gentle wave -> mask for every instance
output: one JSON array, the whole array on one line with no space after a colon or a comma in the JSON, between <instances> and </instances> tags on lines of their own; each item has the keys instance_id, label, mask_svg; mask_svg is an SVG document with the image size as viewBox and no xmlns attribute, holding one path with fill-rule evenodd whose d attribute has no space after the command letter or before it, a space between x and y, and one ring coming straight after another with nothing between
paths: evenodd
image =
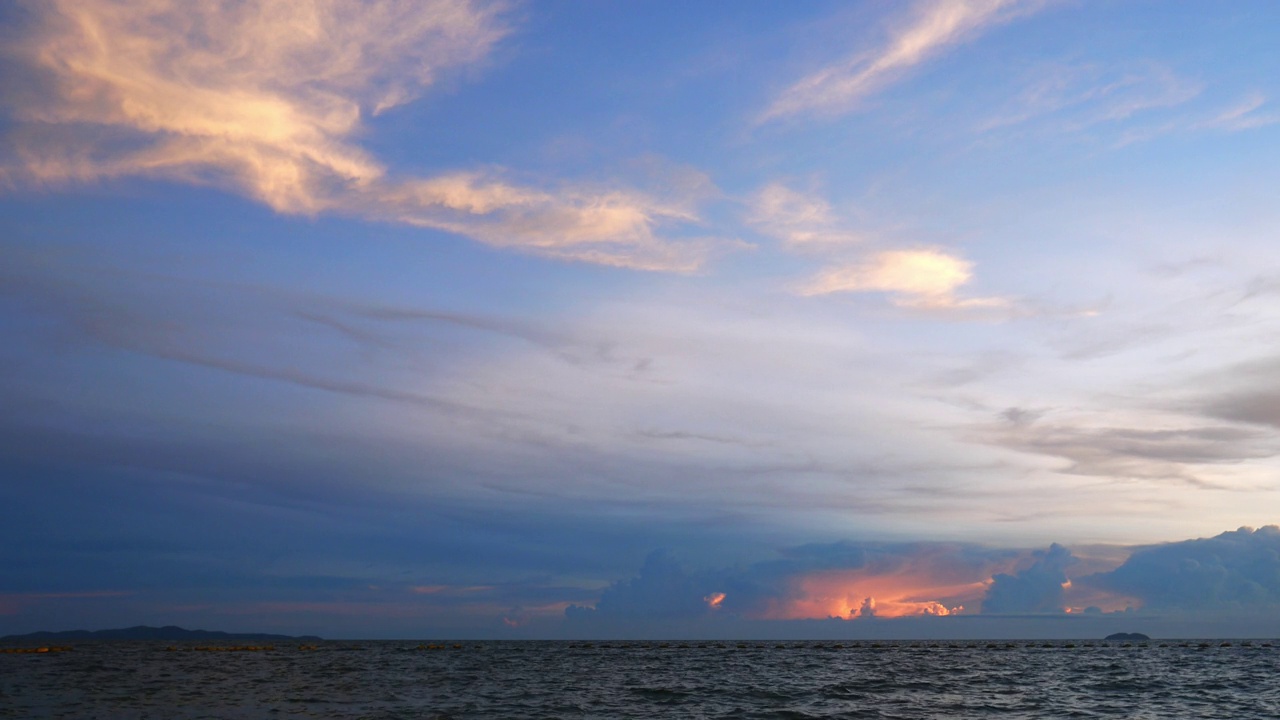
<instances>
[{"instance_id":1,"label":"gentle wave","mask_svg":"<svg viewBox=\"0 0 1280 720\"><path fill-rule=\"evenodd\" d=\"M334 642L299 647L286 645L218 652L160 643L84 643L61 653L0 655L0 718L220 719L269 717L342 719L603 718L860 718L894 720L945 718L1280 718L1280 647L1258 642L1187 641L1138 643L1025 642L1017 643L640 643L476 642L432 645L390 641Z\"/></svg>"}]
</instances>

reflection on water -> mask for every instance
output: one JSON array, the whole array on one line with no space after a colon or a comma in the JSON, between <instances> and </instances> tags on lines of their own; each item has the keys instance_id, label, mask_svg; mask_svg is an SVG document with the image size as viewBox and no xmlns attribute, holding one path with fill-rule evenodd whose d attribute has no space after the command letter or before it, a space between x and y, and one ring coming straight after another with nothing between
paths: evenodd
<instances>
[{"instance_id":1,"label":"reflection on water","mask_svg":"<svg viewBox=\"0 0 1280 720\"><path fill-rule=\"evenodd\" d=\"M223 650L208 644L171 646L165 643L82 643L60 653L0 654L0 717L5 718L483 718L983 718L987 717L1280 718L1280 643L1203 641L1131 643L1079 642L695 642L645 643L332 641L303 646L282 644Z\"/></svg>"}]
</instances>

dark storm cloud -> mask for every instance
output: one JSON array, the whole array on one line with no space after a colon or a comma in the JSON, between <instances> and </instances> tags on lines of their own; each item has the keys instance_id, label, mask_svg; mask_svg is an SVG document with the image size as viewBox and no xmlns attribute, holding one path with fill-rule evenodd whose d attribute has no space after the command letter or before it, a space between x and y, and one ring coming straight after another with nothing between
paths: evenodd
<instances>
[{"instance_id":1,"label":"dark storm cloud","mask_svg":"<svg viewBox=\"0 0 1280 720\"><path fill-rule=\"evenodd\" d=\"M1253 530L1244 528L1211 537L1137 549L1128 560L1112 572L1101 574L1090 579L1095 584L1142 600L1145 610L1176 610L1197 613L1220 613L1243 608L1280 607L1280 528L1272 525Z\"/></svg>"},{"instance_id":2,"label":"dark storm cloud","mask_svg":"<svg viewBox=\"0 0 1280 720\"><path fill-rule=\"evenodd\" d=\"M1068 580L1067 569L1077 561L1068 549L1055 543L1046 551L1036 551L1036 562L1022 571L1011 574L1000 573L995 575L982 603L982 612L989 614L1050 613L1061 612L1064 606L1064 587Z\"/></svg>"}]
</instances>

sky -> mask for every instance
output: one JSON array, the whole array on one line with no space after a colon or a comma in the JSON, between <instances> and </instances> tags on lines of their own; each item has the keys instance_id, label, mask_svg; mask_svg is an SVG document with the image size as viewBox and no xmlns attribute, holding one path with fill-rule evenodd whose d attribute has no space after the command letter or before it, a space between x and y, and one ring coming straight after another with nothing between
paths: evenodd
<instances>
[{"instance_id":1,"label":"sky","mask_svg":"<svg viewBox=\"0 0 1280 720\"><path fill-rule=\"evenodd\" d=\"M1273 49L1280 4L1258 1L957 0L727 3L438 0L36 0L0 3L0 634L147 624L346 637L1088 637L1119 630L1178 636L1280 636L1280 237L1280 57Z\"/></svg>"}]
</instances>

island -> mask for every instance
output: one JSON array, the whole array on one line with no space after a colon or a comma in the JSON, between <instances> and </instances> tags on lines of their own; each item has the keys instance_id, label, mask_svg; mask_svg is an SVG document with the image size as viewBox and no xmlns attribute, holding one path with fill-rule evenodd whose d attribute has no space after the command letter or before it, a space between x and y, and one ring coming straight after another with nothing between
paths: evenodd
<instances>
[{"instance_id":1,"label":"island","mask_svg":"<svg viewBox=\"0 0 1280 720\"><path fill-rule=\"evenodd\" d=\"M1150 640L1150 637L1141 633L1116 633L1106 636L1105 640L1110 641L1145 641Z\"/></svg>"},{"instance_id":2,"label":"island","mask_svg":"<svg viewBox=\"0 0 1280 720\"><path fill-rule=\"evenodd\" d=\"M93 631L77 630L55 632L41 631L20 635L11 635L0 637L0 642L32 642L98 640L145 640L168 641L245 640L260 641L318 641L323 638L311 635L296 636L264 633L233 633L203 630L190 630L175 626L155 627L140 625L134 627Z\"/></svg>"}]
</instances>

